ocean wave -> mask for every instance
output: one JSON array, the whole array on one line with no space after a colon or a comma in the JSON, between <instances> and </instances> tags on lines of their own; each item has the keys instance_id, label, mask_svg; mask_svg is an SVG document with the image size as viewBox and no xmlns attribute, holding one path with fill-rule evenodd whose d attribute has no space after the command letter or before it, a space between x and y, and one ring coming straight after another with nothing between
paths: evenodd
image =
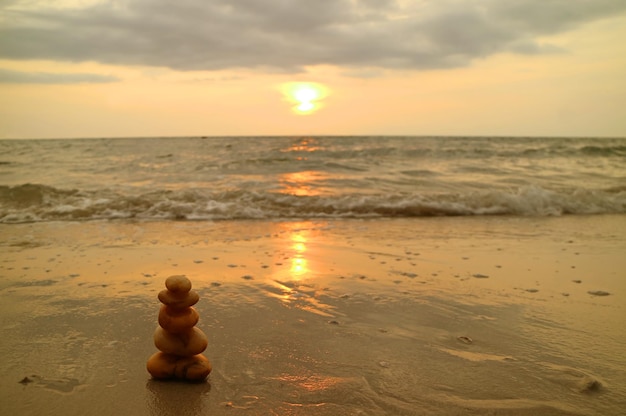
<instances>
[{"instance_id":1,"label":"ocean wave","mask_svg":"<svg viewBox=\"0 0 626 416\"><path fill-rule=\"evenodd\" d=\"M0 186L0 223L14 223L56 221L78 221L120 219L166 220L229 220L254 219L409 217L491 215L534 216L582 215L593 214L626 214L626 189L587 190L583 189L564 191L550 190L534 186L528 186L510 190L495 190L441 193L361 194L356 193L325 196L303 196L273 192L234 190L214 192L206 189L156 190L132 194L106 189L84 191L75 189L59 189L49 186L33 184L10 186Z\"/></svg>"},{"instance_id":2,"label":"ocean wave","mask_svg":"<svg viewBox=\"0 0 626 416\"><path fill-rule=\"evenodd\" d=\"M580 150L581 153L591 156L611 156L626 157L626 146L621 146L583 146Z\"/></svg>"}]
</instances>

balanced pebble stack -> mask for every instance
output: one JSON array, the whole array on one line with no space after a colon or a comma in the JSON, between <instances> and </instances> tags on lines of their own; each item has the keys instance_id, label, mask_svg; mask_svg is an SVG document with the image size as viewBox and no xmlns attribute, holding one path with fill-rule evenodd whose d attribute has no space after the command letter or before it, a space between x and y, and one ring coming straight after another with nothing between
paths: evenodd
<instances>
[{"instance_id":1,"label":"balanced pebble stack","mask_svg":"<svg viewBox=\"0 0 626 416\"><path fill-rule=\"evenodd\" d=\"M197 292L193 291L191 282L186 276L176 275L166 279L165 283L166 289L161 291L158 295L159 301L163 304L160 309L158 320L159 325L154 334L154 341L156 348L160 350L149 358L147 365L148 372L156 379L176 379L190 381L203 381L209 374L212 368L208 359L201 354L206 348L208 344L207 336L196 326L200 316L193 306L200 300Z\"/></svg>"}]
</instances>

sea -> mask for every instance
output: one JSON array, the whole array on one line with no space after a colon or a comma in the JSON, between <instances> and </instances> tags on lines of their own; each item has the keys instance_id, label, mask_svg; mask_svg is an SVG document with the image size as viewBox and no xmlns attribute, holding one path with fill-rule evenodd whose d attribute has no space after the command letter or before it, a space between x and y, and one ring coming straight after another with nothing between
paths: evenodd
<instances>
[{"instance_id":1,"label":"sea","mask_svg":"<svg viewBox=\"0 0 626 416\"><path fill-rule=\"evenodd\" d=\"M267 220L452 216L552 216L626 213L626 138L456 137L320 137L295 136L291 137L185 137L0 140L0 224L61 221L123 220L174 221Z\"/></svg>"}]
</instances>

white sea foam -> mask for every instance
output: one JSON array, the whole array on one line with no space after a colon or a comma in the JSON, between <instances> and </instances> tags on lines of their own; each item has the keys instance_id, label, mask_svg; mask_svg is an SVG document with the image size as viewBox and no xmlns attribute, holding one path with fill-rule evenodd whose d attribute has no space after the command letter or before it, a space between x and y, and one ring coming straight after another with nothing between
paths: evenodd
<instances>
[{"instance_id":1,"label":"white sea foam","mask_svg":"<svg viewBox=\"0 0 626 416\"><path fill-rule=\"evenodd\" d=\"M0 222L7 223L59 220L82 220L132 218L142 219L201 220L307 218L348 217L352 218L484 215L505 215L542 216L572 214L626 214L626 191L612 192L577 190L570 192L557 192L535 187L522 188L511 192L490 190L481 192L425 194L355 194L324 196L298 196L271 192L239 191L214 193L209 191L164 191L130 196L120 195L99 198L96 191L70 193L52 188L29 185L26 201L19 201L19 188L9 188L14 199L10 201L4 200L0 212ZM39 202L32 202L32 187L39 188L42 194Z\"/></svg>"}]
</instances>

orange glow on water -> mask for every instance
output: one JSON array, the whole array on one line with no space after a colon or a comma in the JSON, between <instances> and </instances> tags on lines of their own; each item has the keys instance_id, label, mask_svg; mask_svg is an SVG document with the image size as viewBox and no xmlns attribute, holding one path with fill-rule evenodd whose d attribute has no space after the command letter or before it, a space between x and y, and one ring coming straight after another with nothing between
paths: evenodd
<instances>
[{"instance_id":1,"label":"orange glow on water","mask_svg":"<svg viewBox=\"0 0 626 416\"><path fill-rule=\"evenodd\" d=\"M292 276L299 276L304 274L308 271L306 259L298 257L299 258L294 258L292 261L291 272Z\"/></svg>"},{"instance_id":2,"label":"orange glow on water","mask_svg":"<svg viewBox=\"0 0 626 416\"><path fill-rule=\"evenodd\" d=\"M291 265L290 272L293 277L299 277L309 272L307 259L305 256L307 249L306 245L307 241L306 237L301 234L294 234L291 236L293 243L291 247L293 250L294 254L291 261Z\"/></svg>"},{"instance_id":3,"label":"orange glow on water","mask_svg":"<svg viewBox=\"0 0 626 416\"><path fill-rule=\"evenodd\" d=\"M276 378L282 382L296 385L302 389L311 392L327 390L345 382L345 379L337 377L319 375L315 374L309 375L304 375L284 374Z\"/></svg>"},{"instance_id":4,"label":"orange glow on water","mask_svg":"<svg viewBox=\"0 0 626 416\"><path fill-rule=\"evenodd\" d=\"M281 193L299 196L310 196L319 195L321 192L316 184L328 178L328 174L312 170L305 170L301 171L291 172L280 175L279 180L282 186ZM323 150L316 139L312 138L304 138L293 142L287 147L280 150L284 153L303 153L308 154ZM308 160L307 156L297 156L295 160L304 161Z\"/></svg>"},{"instance_id":5,"label":"orange glow on water","mask_svg":"<svg viewBox=\"0 0 626 416\"><path fill-rule=\"evenodd\" d=\"M282 175L279 180L282 186L281 193L300 196L312 196L319 195L321 192L313 185L317 182L326 178L327 176L317 171L302 171L300 172L287 173Z\"/></svg>"},{"instance_id":6,"label":"orange glow on water","mask_svg":"<svg viewBox=\"0 0 626 416\"><path fill-rule=\"evenodd\" d=\"M309 282L317 276L320 267L317 240L319 230L311 229L312 225L308 222L281 223L281 229L285 234L285 245L277 261L282 265L284 261L286 267L276 271L271 277L273 287L272 296L278 299L287 307L300 309L314 314L326 317L332 317L334 308L319 298L321 291Z\"/></svg>"},{"instance_id":7,"label":"orange glow on water","mask_svg":"<svg viewBox=\"0 0 626 416\"><path fill-rule=\"evenodd\" d=\"M323 149L323 147L319 145L318 140L311 138L305 138L293 143L288 147L284 149L281 149L281 151L286 153L291 152L315 152ZM305 160L307 158L302 158Z\"/></svg>"}]
</instances>

